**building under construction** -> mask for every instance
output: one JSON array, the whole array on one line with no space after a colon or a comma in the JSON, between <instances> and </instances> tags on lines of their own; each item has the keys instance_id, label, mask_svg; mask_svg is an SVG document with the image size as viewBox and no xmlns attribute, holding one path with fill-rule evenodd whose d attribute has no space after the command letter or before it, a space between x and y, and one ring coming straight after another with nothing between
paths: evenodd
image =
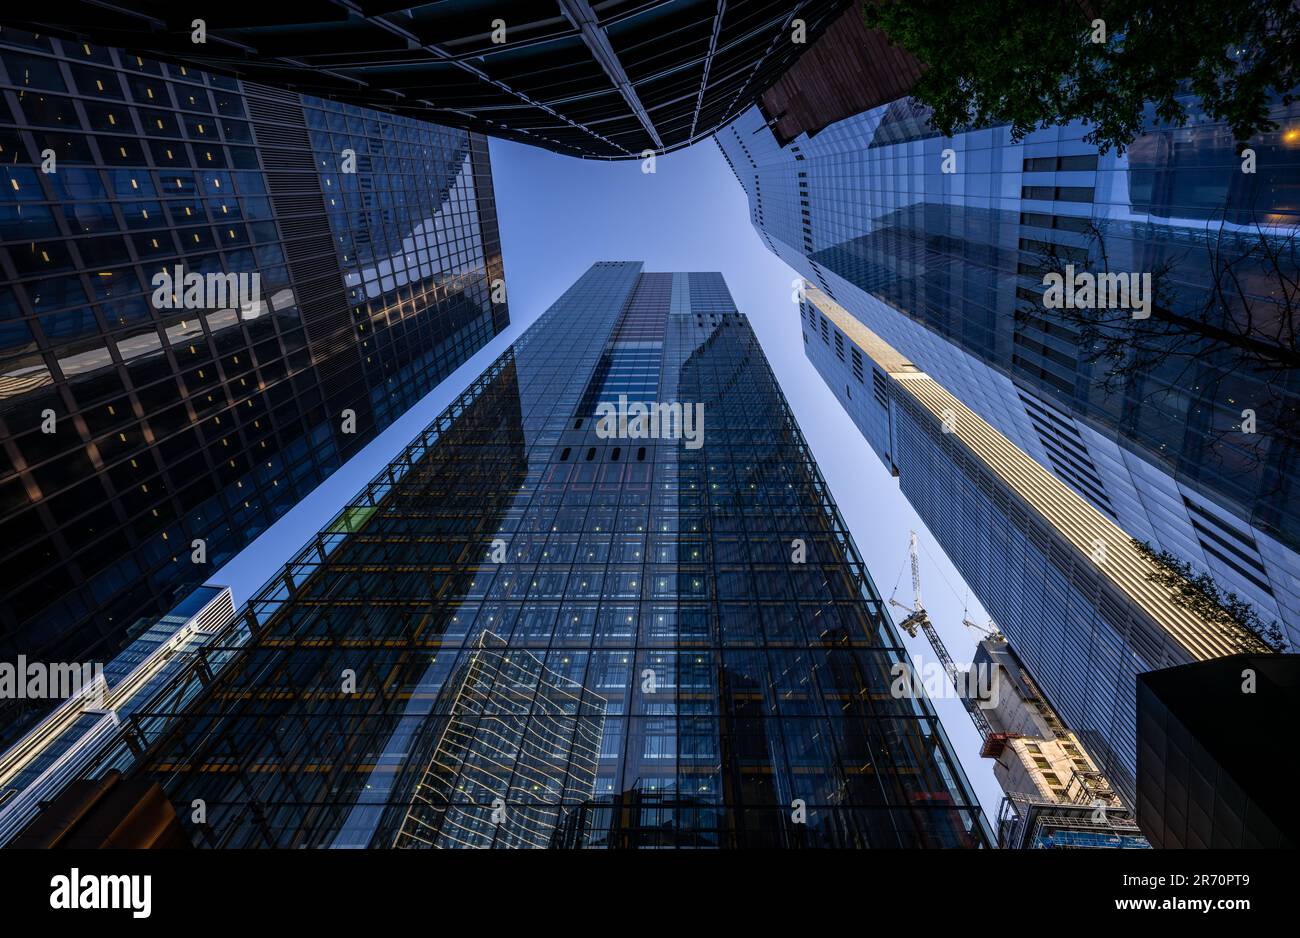
<instances>
[{"instance_id":1,"label":"building under construction","mask_svg":"<svg viewBox=\"0 0 1300 938\"><path fill-rule=\"evenodd\" d=\"M986 678L978 686L990 688L988 698L979 702L991 731L985 735L981 756L995 760L994 773L1005 794L999 816L998 831L999 847L1015 849L1067 848L1149 848L1130 810L1092 759L1078 738L1062 721L1000 633L979 642L972 667L986 670Z\"/></svg>"},{"instance_id":2,"label":"building under construction","mask_svg":"<svg viewBox=\"0 0 1300 938\"><path fill-rule=\"evenodd\" d=\"M898 626L914 638L920 629L941 662L982 739L981 756L995 760L994 775L1005 794L999 813L998 846L1013 849L1072 848L1148 848L1131 809L1097 766L1076 735L1068 729L992 622L977 650L969 673L961 674L927 613L922 600L917 535L912 531L909 546L913 599L911 607L891 597L889 604L907 613ZM967 628L979 629L968 617L962 622Z\"/></svg>"}]
</instances>

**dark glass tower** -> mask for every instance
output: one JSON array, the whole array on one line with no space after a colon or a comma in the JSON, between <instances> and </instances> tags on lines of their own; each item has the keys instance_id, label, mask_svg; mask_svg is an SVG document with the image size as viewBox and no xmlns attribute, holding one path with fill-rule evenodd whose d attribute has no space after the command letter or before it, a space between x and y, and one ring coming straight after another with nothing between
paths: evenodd
<instances>
[{"instance_id":1,"label":"dark glass tower","mask_svg":"<svg viewBox=\"0 0 1300 938\"><path fill-rule=\"evenodd\" d=\"M134 740L148 750L137 762L123 745L89 774L134 762L135 776L159 781L175 805L205 804L205 824L181 811L196 844L226 847L478 845L600 847L986 846L988 828L928 700L891 694L891 668L907 656L756 340L717 273L643 273L640 263L597 263L248 603L232 627L204 648L204 660L141 712L145 726L193 683L207 685L165 733ZM660 420L658 438L596 418L619 401L690 409L695 423Z\"/></svg>"},{"instance_id":2,"label":"dark glass tower","mask_svg":"<svg viewBox=\"0 0 1300 938\"><path fill-rule=\"evenodd\" d=\"M0 33L0 501L0 545L6 583L0 609L0 659L108 660L144 625L239 550L508 323L506 305L492 302L493 285L503 277L486 140L472 134L160 64L118 50L64 42L5 28ZM157 305L154 276L178 268L188 273L258 276L259 296L174 310ZM28 720L0 702L0 739Z\"/></svg>"}]
</instances>

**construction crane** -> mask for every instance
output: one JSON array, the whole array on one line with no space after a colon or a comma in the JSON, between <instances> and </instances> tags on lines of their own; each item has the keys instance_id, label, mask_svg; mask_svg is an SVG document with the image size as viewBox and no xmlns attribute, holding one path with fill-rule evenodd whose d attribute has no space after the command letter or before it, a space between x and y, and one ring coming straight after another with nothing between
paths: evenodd
<instances>
[{"instance_id":1,"label":"construction crane","mask_svg":"<svg viewBox=\"0 0 1300 938\"><path fill-rule=\"evenodd\" d=\"M907 614L899 624L911 637L916 637L918 628L923 632L948 675L982 739L987 741L993 734L993 729L977 703L963 692L957 677L957 668L929 618L922 602L919 568L918 541L916 533L911 531L909 547L914 604L910 607L896 600L897 583L889 601L891 605L904 610ZM964 624L982 631L980 627L964 617Z\"/></svg>"},{"instance_id":2,"label":"construction crane","mask_svg":"<svg viewBox=\"0 0 1300 938\"><path fill-rule=\"evenodd\" d=\"M986 639L1003 639L1000 629L990 617L986 626L979 625L970 619L968 615L965 611L963 614L963 625Z\"/></svg>"}]
</instances>

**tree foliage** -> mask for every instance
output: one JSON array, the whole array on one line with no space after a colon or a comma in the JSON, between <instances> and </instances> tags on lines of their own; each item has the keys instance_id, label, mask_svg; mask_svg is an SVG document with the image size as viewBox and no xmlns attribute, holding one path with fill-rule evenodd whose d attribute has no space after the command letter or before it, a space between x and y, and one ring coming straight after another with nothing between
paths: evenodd
<instances>
[{"instance_id":1,"label":"tree foliage","mask_svg":"<svg viewBox=\"0 0 1300 938\"><path fill-rule=\"evenodd\" d=\"M1148 543L1135 538L1131 540L1136 549L1153 564L1153 570L1147 574L1148 581L1159 584L1169 589L1178 605L1192 612L1236 641L1240 652L1257 652L1265 650L1284 652L1287 646L1286 638L1276 620L1266 625L1251 604L1233 592L1223 591L1209 574L1197 572L1191 563L1182 561L1168 551L1155 549Z\"/></svg>"},{"instance_id":2,"label":"tree foliage","mask_svg":"<svg viewBox=\"0 0 1300 938\"><path fill-rule=\"evenodd\" d=\"M1115 146L1120 153L1142 132L1144 107L1149 101L1159 121L1184 123L1188 113L1180 95L1195 94L1208 116L1229 126L1238 142L1277 127L1267 114L1271 103L1290 104L1300 83L1300 5L1290 0L1147 0L964 0L880 0L864 4L864 19L927 66L911 95L932 109L931 124L948 137L964 129L1009 123L1014 140L1034 130L1082 119L1091 127L1086 139L1104 152ZM1103 25L1105 41L1096 42L1098 19Z\"/></svg>"}]
</instances>

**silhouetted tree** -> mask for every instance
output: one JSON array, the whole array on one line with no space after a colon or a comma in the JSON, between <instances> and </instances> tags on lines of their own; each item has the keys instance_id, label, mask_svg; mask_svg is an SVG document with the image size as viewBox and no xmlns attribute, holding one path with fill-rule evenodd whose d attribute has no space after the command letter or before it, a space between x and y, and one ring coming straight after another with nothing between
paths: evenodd
<instances>
[{"instance_id":1,"label":"silhouetted tree","mask_svg":"<svg viewBox=\"0 0 1300 938\"><path fill-rule=\"evenodd\" d=\"M1222 460L1221 443L1231 435L1234 454L1256 465L1269 461L1274 489L1300 468L1300 247L1296 230L1230 230L1222 223L1199 232L1183 232L1190 246L1181 255L1167 257L1151 269L1151 304L1149 317L1137 320L1131 308L1095 306L1047 308L1040 297L1024 301L1016 311L1017 329L1043 321L1060 323L1074 336L1080 363L1092 367L1088 378L1108 396L1118 395L1132 405L1183 397L1204 382L1204 369L1211 365L1220 376L1251 376L1250 398L1235 400L1243 409L1231 424L1206 427L1207 454ZM1068 277L1068 268L1102 274L1113 272L1103 224L1089 219L1083 226L1084 247L1044 243L1036 258L1041 273ZM1184 263L1209 277L1204 293L1174 289L1173 272ZM1205 256L1202 264L1193 255L1201 250Z\"/></svg>"}]
</instances>

